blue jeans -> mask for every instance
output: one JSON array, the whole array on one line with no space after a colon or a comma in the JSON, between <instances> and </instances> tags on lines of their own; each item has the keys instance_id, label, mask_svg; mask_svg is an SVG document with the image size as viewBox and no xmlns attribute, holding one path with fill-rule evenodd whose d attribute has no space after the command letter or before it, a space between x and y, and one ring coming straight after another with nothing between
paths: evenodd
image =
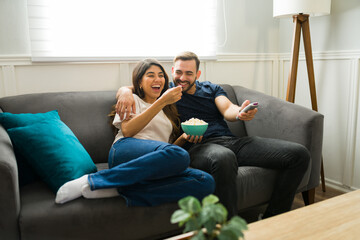
<instances>
[{"instance_id":1,"label":"blue jeans","mask_svg":"<svg viewBox=\"0 0 360 240\"><path fill-rule=\"evenodd\" d=\"M276 139L256 137L234 137L225 136L206 139L200 144L195 144L188 150L191 158L191 166L205 171L211 174L214 178L216 183L215 193L228 210L230 216L237 214L237 198L236 177L239 166L254 166L278 170L278 173L272 195L263 217L268 217L282 213L290 210L297 189L308 167L310 160L310 153L305 147L299 144L292 142Z\"/></svg>"},{"instance_id":2,"label":"blue jeans","mask_svg":"<svg viewBox=\"0 0 360 240\"><path fill-rule=\"evenodd\" d=\"M119 192L126 200L128 206L151 206L169 202L175 202L182 198L190 195L200 199L214 192L215 184L212 176L207 173L200 170L188 168L190 162L190 158L187 151L178 146L158 141L137 139L133 138L122 138L112 145L110 150L108 159L109 169L103 170L89 175L89 183L92 190L107 188L117 188Z\"/></svg>"}]
</instances>

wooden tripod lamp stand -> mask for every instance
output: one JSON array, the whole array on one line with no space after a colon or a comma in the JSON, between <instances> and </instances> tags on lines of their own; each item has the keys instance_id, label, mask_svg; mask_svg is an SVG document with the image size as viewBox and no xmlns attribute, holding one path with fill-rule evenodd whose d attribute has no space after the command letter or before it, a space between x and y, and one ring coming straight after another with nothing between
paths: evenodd
<instances>
[{"instance_id":1,"label":"wooden tripod lamp stand","mask_svg":"<svg viewBox=\"0 0 360 240\"><path fill-rule=\"evenodd\" d=\"M312 108L314 111L318 111L313 63L310 33L309 20L309 16L321 16L330 14L331 0L273 0L273 16L281 18L284 17L293 17L294 29L292 51L288 81L286 100L290 102L294 103L295 99L296 81L298 64L300 41L301 31L303 34L303 38L306 62L307 67L309 84ZM322 189L325 193L325 183L323 163L323 159L321 159L321 175Z\"/></svg>"}]
</instances>

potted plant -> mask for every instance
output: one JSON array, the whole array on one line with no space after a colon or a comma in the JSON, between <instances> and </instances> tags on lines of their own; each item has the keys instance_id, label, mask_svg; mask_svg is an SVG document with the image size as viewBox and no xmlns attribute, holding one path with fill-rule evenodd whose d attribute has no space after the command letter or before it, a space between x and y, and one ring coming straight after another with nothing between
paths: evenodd
<instances>
[{"instance_id":1,"label":"potted plant","mask_svg":"<svg viewBox=\"0 0 360 240\"><path fill-rule=\"evenodd\" d=\"M212 239L225 240L237 240L244 237L243 231L247 229L247 224L245 220L238 216L234 216L229 221L227 218L228 213L225 207L220 203L218 198L214 195L209 195L202 200L202 205L196 197L189 196L182 199L178 202L180 209L174 212L171 217L171 223L179 223L180 228L185 225L184 233L193 231L192 240L208 240Z\"/></svg>"}]
</instances>

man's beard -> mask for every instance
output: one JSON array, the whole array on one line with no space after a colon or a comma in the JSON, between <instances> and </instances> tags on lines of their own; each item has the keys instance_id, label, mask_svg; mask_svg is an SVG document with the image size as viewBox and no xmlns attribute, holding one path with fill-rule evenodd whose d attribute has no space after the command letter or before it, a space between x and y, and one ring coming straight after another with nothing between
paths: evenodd
<instances>
[{"instance_id":1,"label":"man's beard","mask_svg":"<svg viewBox=\"0 0 360 240\"><path fill-rule=\"evenodd\" d=\"M182 93L187 93L195 84L197 78L195 78L194 82L187 87L188 88L184 90L183 88ZM175 87L176 86L180 85L181 84L176 84L176 83L183 82L181 80L177 80L175 79ZM185 81L188 82L190 81Z\"/></svg>"}]
</instances>

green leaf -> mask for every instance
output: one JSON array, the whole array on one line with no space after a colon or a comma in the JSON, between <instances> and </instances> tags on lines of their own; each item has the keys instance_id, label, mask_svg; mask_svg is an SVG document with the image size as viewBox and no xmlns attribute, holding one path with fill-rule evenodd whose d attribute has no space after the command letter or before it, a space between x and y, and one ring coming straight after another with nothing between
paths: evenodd
<instances>
[{"instance_id":1,"label":"green leaf","mask_svg":"<svg viewBox=\"0 0 360 240\"><path fill-rule=\"evenodd\" d=\"M228 214L226 209L223 205L218 203L219 204L211 205L204 206L201 213L200 212L201 219L202 224L210 219L213 219L218 223L222 224L223 223L227 220L227 214Z\"/></svg>"},{"instance_id":2,"label":"green leaf","mask_svg":"<svg viewBox=\"0 0 360 240\"><path fill-rule=\"evenodd\" d=\"M202 205L204 206L214 204L218 202L219 200L220 199L216 196L212 194L211 194L207 196L202 200Z\"/></svg>"},{"instance_id":3,"label":"green leaf","mask_svg":"<svg viewBox=\"0 0 360 240\"><path fill-rule=\"evenodd\" d=\"M213 231L216 227L216 221L213 219L209 219L209 220L203 223L203 225L206 229L208 234L210 234L211 235Z\"/></svg>"},{"instance_id":4,"label":"green leaf","mask_svg":"<svg viewBox=\"0 0 360 240\"><path fill-rule=\"evenodd\" d=\"M246 230L248 229L247 224L247 222L242 218L238 216L233 216L235 217L232 217L228 224L231 225L233 225L242 230Z\"/></svg>"},{"instance_id":5,"label":"green leaf","mask_svg":"<svg viewBox=\"0 0 360 240\"><path fill-rule=\"evenodd\" d=\"M218 234L218 239L221 240L238 240L239 238L239 236L234 232L230 229L223 228L225 229L221 229L221 231L219 235Z\"/></svg>"},{"instance_id":6,"label":"green leaf","mask_svg":"<svg viewBox=\"0 0 360 240\"><path fill-rule=\"evenodd\" d=\"M219 223L223 223L226 222L227 218L228 212L224 206L221 204L219 203L215 205L214 213L216 217L216 221Z\"/></svg>"},{"instance_id":7,"label":"green leaf","mask_svg":"<svg viewBox=\"0 0 360 240\"><path fill-rule=\"evenodd\" d=\"M188 220L191 216L190 214L181 209L180 209L178 210L177 210L172 214L171 219L171 223L176 223L180 222L180 226L182 226L184 222L184 221Z\"/></svg>"},{"instance_id":8,"label":"green leaf","mask_svg":"<svg viewBox=\"0 0 360 240\"><path fill-rule=\"evenodd\" d=\"M201 231L199 231L190 239L195 240L206 240L205 234Z\"/></svg>"},{"instance_id":9,"label":"green leaf","mask_svg":"<svg viewBox=\"0 0 360 240\"><path fill-rule=\"evenodd\" d=\"M229 222L223 225L220 235L222 236L221 240L239 239L240 237L244 237L243 230L246 230L247 228L247 224L245 220L237 216L234 216Z\"/></svg>"},{"instance_id":10,"label":"green leaf","mask_svg":"<svg viewBox=\"0 0 360 240\"><path fill-rule=\"evenodd\" d=\"M201 228L201 226L199 222L196 218L191 218L186 222L184 232L188 232L198 230L202 229Z\"/></svg>"},{"instance_id":11,"label":"green leaf","mask_svg":"<svg viewBox=\"0 0 360 240\"><path fill-rule=\"evenodd\" d=\"M221 233L222 233L229 237L230 236L234 236L236 239L243 236L242 230L233 225L226 225L221 229Z\"/></svg>"},{"instance_id":12,"label":"green leaf","mask_svg":"<svg viewBox=\"0 0 360 240\"><path fill-rule=\"evenodd\" d=\"M179 204L180 208L187 212L191 214L198 213L201 211L201 205L198 199L194 197L190 196L184 198L180 200L179 199Z\"/></svg>"}]
</instances>

